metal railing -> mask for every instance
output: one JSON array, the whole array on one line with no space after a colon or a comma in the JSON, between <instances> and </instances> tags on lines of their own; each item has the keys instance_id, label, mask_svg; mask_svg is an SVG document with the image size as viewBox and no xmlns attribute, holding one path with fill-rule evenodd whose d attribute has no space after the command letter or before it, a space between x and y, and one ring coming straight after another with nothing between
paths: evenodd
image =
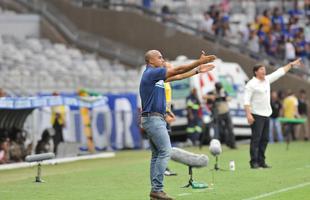
<instances>
[{"instance_id":1,"label":"metal railing","mask_svg":"<svg viewBox=\"0 0 310 200\"><path fill-rule=\"evenodd\" d=\"M123 10L127 10L135 12L142 13L149 16L153 18L157 21L163 22L171 27L171 25L180 31L184 31L188 33L192 33L194 35L198 35L207 40L215 42L215 43L225 47L232 51L236 52L241 53L250 57L258 61L263 61L267 65L278 66L282 66L288 63L283 59L282 60L278 58L268 55L264 52L255 52L251 51L248 47L238 44L231 43L225 38L201 31L195 27L188 25L178 21L178 19L174 18L166 18L166 16L158 13L152 10L146 9L141 6L136 4L120 3L107 3L104 1L88 0L88 5L98 8L119 10L120 8ZM290 72L297 75L302 77L310 81L310 74L308 71L298 68L293 68ZM71 0L71 2L77 6L83 6L83 0Z\"/></svg>"}]
</instances>

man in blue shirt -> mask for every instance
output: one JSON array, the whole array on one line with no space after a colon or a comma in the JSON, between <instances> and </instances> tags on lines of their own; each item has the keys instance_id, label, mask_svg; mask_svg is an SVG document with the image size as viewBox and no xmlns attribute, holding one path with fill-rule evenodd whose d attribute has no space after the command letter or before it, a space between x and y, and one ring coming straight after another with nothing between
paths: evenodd
<instances>
[{"instance_id":1,"label":"man in blue shirt","mask_svg":"<svg viewBox=\"0 0 310 200\"><path fill-rule=\"evenodd\" d=\"M165 80L167 82L181 79L203 72L209 71L215 67L212 65L205 65L206 63L214 61L217 58L213 55L207 55L203 52L199 59L189 64L182 65L177 67L172 67L166 68L165 66L169 64L165 62L161 53L156 50L150 50L145 53L146 68L142 76L140 84L140 94L142 105L142 120L141 118L142 125L150 141L150 145L152 153L150 172L151 185L152 187L150 194L151 199L171 200L174 198L169 197L163 190L163 182L165 169L170 158L171 147L170 140L167 130L165 118L166 108L166 102L164 84Z\"/></svg>"}]
</instances>

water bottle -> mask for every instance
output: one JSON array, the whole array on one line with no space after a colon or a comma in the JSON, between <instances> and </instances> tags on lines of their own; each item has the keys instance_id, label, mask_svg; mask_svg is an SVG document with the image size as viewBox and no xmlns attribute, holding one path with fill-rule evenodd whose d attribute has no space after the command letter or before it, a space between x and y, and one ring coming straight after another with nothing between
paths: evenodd
<instances>
[{"instance_id":1,"label":"water bottle","mask_svg":"<svg viewBox=\"0 0 310 200\"><path fill-rule=\"evenodd\" d=\"M235 164L234 160L231 160L229 163L230 172L231 171L235 171Z\"/></svg>"}]
</instances>

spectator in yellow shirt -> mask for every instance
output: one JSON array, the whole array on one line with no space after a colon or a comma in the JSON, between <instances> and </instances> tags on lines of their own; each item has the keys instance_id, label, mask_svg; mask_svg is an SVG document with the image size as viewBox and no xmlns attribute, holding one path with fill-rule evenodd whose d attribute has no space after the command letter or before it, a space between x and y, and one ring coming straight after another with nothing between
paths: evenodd
<instances>
[{"instance_id":1,"label":"spectator in yellow shirt","mask_svg":"<svg viewBox=\"0 0 310 200\"><path fill-rule=\"evenodd\" d=\"M284 99L283 104L283 116L286 118L293 119L298 117L299 116L298 111L298 100L297 98L292 91L288 91L288 96ZM296 140L295 133L295 127L293 123L285 123L284 126L284 133L288 140L289 134L291 134L293 140Z\"/></svg>"},{"instance_id":2,"label":"spectator in yellow shirt","mask_svg":"<svg viewBox=\"0 0 310 200\"><path fill-rule=\"evenodd\" d=\"M298 100L297 98L292 91L288 91L288 96L284 99L283 103L284 115L285 118L291 118L291 119L295 118L299 115L298 112Z\"/></svg>"},{"instance_id":3,"label":"spectator in yellow shirt","mask_svg":"<svg viewBox=\"0 0 310 200\"><path fill-rule=\"evenodd\" d=\"M260 24L263 25L263 30L265 33L269 33L271 29L271 24L272 26L271 20L269 16L270 16L270 14L268 10L264 10L263 14L264 15L260 17Z\"/></svg>"}]
</instances>

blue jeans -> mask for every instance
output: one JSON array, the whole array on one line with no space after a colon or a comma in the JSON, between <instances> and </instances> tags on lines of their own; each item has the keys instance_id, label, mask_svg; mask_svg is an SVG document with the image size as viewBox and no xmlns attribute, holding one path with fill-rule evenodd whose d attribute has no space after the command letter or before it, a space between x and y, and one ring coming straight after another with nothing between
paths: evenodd
<instances>
[{"instance_id":1,"label":"blue jeans","mask_svg":"<svg viewBox=\"0 0 310 200\"><path fill-rule=\"evenodd\" d=\"M152 116L148 117L142 117L142 126L146 132L148 137L150 141L150 145L152 153L151 163L150 168L150 177L152 189L152 192L163 191L163 182L165 169L167 168L168 162L170 158L171 151L171 147L170 138L166 126L166 121L162 117L156 116Z\"/></svg>"},{"instance_id":2,"label":"blue jeans","mask_svg":"<svg viewBox=\"0 0 310 200\"><path fill-rule=\"evenodd\" d=\"M270 122L269 135L269 142L273 143L274 141L273 133L274 127L276 128L277 136L278 141L281 142L283 141L283 136L281 128L281 125L279 121L278 122L276 118L270 118Z\"/></svg>"}]
</instances>

